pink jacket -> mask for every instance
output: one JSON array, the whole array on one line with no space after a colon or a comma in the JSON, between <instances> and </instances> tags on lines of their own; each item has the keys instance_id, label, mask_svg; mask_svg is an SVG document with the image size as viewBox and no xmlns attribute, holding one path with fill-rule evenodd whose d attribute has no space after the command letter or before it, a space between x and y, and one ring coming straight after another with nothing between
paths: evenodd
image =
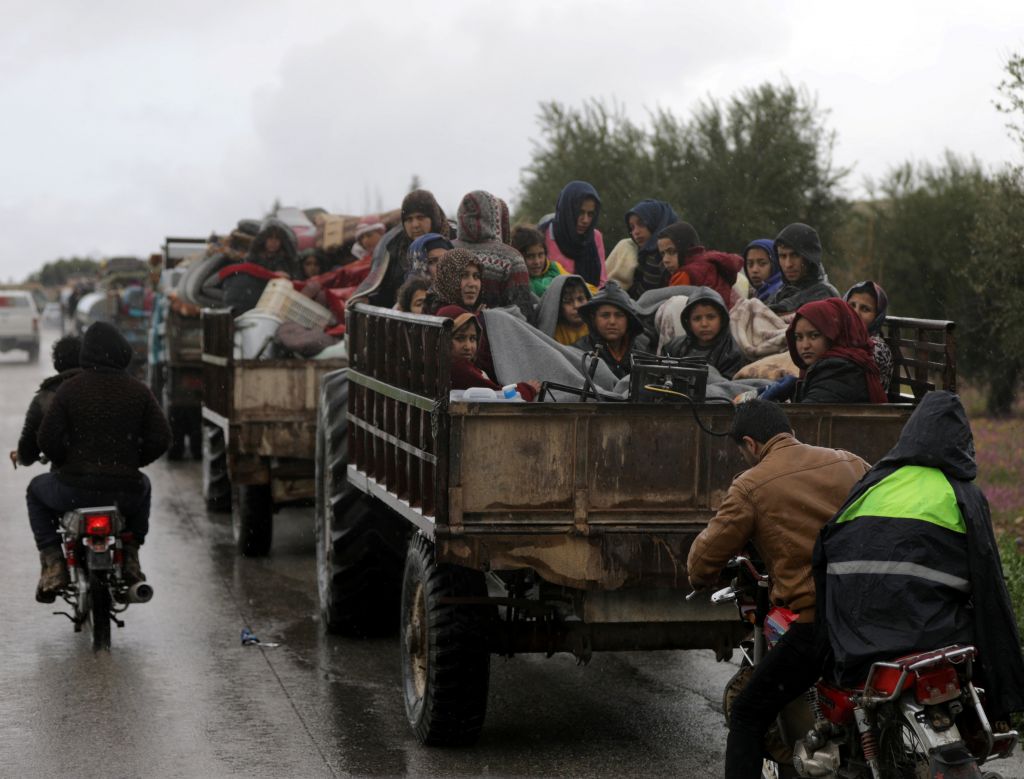
<instances>
[{"instance_id":1,"label":"pink jacket","mask_svg":"<svg viewBox=\"0 0 1024 779\"><path fill-rule=\"evenodd\" d=\"M545 235L545 243L549 261L559 262L569 275L576 273L574 260L564 255L560 250L554 238L552 225L548 225ZM603 287L607 279L607 273L605 261L605 249L601 232L595 229L594 236L600 260L601 269L599 286Z\"/></svg>"}]
</instances>

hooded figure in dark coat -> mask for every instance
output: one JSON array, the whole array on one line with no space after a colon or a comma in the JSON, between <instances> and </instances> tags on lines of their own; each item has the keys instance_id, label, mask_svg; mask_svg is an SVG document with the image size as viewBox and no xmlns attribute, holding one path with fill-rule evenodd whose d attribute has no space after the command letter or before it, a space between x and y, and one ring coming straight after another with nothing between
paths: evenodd
<instances>
[{"instance_id":1,"label":"hooded figure in dark coat","mask_svg":"<svg viewBox=\"0 0 1024 779\"><path fill-rule=\"evenodd\" d=\"M224 304L228 306L237 314L250 310L255 307L268 282L275 274L284 274L290 278L301 278L298 256L298 242L294 232L285 222L271 216L263 222L250 247L244 263L223 268L221 272Z\"/></svg>"},{"instance_id":2,"label":"hooded figure in dark coat","mask_svg":"<svg viewBox=\"0 0 1024 779\"><path fill-rule=\"evenodd\" d=\"M820 239L816 230L806 224L795 223L787 226L779 233L774 242L775 253L779 257L781 247L787 247L797 253L805 262L804 271L800 277L792 280L783 277L783 285L765 302L776 313L788 313L796 310L806 303L839 296L838 290L830 284L822 262L822 249Z\"/></svg>"},{"instance_id":3,"label":"hooded figure in dark coat","mask_svg":"<svg viewBox=\"0 0 1024 779\"><path fill-rule=\"evenodd\" d=\"M813 562L819 608L833 649L837 679L845 686L863 682L872 663L959 643L976 645L988 712L996 719L1005 719L1009 713L1024 711L1024 663L1014 613L1005 581L986 498L974 482L977 471L973 438L964 408L956 395L943 391L928 392L906 424L895 447L872 468L853 489L844 506L823 529L816 544Z\"/></svg>"},{"instance_id":4,"label":"hooded figure in dark coat","mask_svg":"<svg viewBox=\"0 0 1024 779\"><path fill-rule=\"evenodd\" d=\"M664 353L672 357L696 357L705 359L708 365L714 367L725 378L731 380L733 376L746 362L731 334L729 324L729 313L720 295L710 288L700 286L694 294L689 297L681 315L681 322L686 334L670 340L663 349ZM698 304L717 310L719 317L719 329L709 342L703 342L699 333L695 333L691 320L695 308Z\"/></svg>"}]
</instances>

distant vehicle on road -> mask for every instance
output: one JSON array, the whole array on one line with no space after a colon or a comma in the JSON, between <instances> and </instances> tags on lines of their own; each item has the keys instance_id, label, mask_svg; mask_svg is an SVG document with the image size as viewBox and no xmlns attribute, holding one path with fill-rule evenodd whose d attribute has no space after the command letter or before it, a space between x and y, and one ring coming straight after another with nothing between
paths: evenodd
<instances>
[{"instance_id":1,"label":"distant vehicle on road","mask_svg":"<svg viewBox=\"0 0 1024 779\"><path fill-rule=\"evenodd\" d=\"M39 316L33 297L29 292L18 290L2 290L0 294L0 351L5 352L15 349L27 350L29 363L34 363L38 361L40 349Z\"/></svg>"},{"instance_id":2,"label":"distant vehicle on road","mask_svg":"<svg viewBox=\"0 0 1024 779\"><path fill-rule=\"evenodd\" d=\"M62 310L60 302L48 302L44 307L42 313L42 319L45 326L57 328L62 327Z\"/></svg>"}]
</instances>

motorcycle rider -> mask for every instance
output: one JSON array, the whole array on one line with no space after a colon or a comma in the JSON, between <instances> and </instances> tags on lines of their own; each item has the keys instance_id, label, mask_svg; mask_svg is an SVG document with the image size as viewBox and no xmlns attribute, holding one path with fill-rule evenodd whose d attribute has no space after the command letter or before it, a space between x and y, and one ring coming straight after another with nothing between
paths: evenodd
<instances>
[{"instance_id":1,"label":"motorcycle rider","mask_svg":"<svg viewBox=\"0 0 1024 779\"><path fill-rule=\"evenodd\" d=\"M149 389L126 372L132 358L132 348L122 334L111 324L100 322L92 324L83 336L80 357L81 373L60 385L38 431L39 448L51 461L55 469L32 479L26 492L29 518L43 567L36 593L37 601L50 604L69 579L58 532L59 517L67 511L80 507L117 505L126 523L122 537L124 574L129 583L146 580L139 563L138 552L148 530L151 490L149 479L138 469L152 462L165 452L171 443L171 431L162 410Z\"/></svg>"},{"instance_id":2,"label":"motorcycle rider","mask_svg":"<svg viewBox=\"0 0 1024 779\"><path fill-rule=\"evenodd\" d=\"M753 400L737 407L729 434L751 467L735 478L717 512L691 546L687 562L690 583L694 588L714 587L727 561L752 543L767 566L772 584L771 601L800 614L798 619L755 669L747 685L736 698L731 708L725 770L726 779L760 778L764 735L785 705L805 692L820 677L828 652L824 634L815 632L816 597L811 567L812 552L818 533L839 508L853 486L870 468L864 460L849 452L807 445L797 440L782 407L770 401Z\"/></svg>"},{"instance_id":3,"label":"motorcycle rider","mask_svg":"<svg viewBox=\"0 0 1024 779\"><path fill-rule=\"evenodd\" d=\"M1006 722L1010 713L1024 711L1024 662L1012 604L1007 590L985 496L973 482L977 472L972 432L961 402L952 392L932 391L925 396L904 427L897 444L856 485L841 509L822 531L814 555L815 580L840 684L854 685L864 681L872 663L956 644L974 644L990 717Z\"/></svg>"}]
</instances>

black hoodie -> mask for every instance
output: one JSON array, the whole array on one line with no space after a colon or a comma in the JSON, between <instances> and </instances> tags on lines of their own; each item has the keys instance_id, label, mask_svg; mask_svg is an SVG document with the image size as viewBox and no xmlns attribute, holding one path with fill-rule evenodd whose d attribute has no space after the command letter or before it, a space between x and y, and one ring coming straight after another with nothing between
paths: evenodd
<instances>
[{"instance_id":1,"label":"black hoodie","mask_svg":"<svg viewBox=\"0 0 1024 779\"><path fill-rule=\"evenodd\" d=\"M132 358L132 347L114 326L97 321L84 334L80 360L81 373L63 383L54 395L52 404L39 429L38 438L39 447L56 466L58 478L69 485L99 491L128 491L142 488L139 469L157 459L169 446L171 439L170 429L162 410L149 389L126 373Z\"/></svg>"},{"instance_id":2,"label":"black hoodie","mask_svg":"<svg viewBox=\"0 0 1024 779\"><path fill-rule=\"evenodd\" d=\"M589 302L578 309L579 314L588 326L589 334L572 345L589 353L600 345L599 355L619 380L629 374L631 369L631 355L635 352L647 352L650 347L648 338L644 333L644 326L637 313L634 302L624 290L614 281L608 281L606 286L591 298ZM612 305L622 310L627 316L629 347L621 360L617 360L604 345L595 325L595 315L598 308L603 305Z\"/></svg>"},{"instance_id":3,"label":"black hoodie","mask_svg":"<svg viewBox=\"0 0 1024 779\"><path fill-rule=\"evenodd\" d=\"M783 286L767 299L767 305L777 313L786 313L793 312L806 303L839 296L838 290L830 284L822 262L822 251L820 239L817 232L809 226L801 223L795 223L787 226L779 233L774 242L776 255L780 245L784 245L796 251L808 263L808 272L804 277L795 282L786 281L783 275Z\"/></svg>"},{"instance_id":4,"label":"black hoodie","mask_svg":"<svg viewBox=\"0 0 1024 779\"><path fill-rule=\"evenodd\" d=\"M895 447L861 479L837 514L821 532L814 552L814 569L820 614L825 619L838 660L848 656L854 661L849 670L864 673L870 660L893 659L908 648L901 645L908 635L933 635L942 623L955 633L959 629L957 613L965 615L976 646L990 713L1001 719L1011 712L1024 711L1024 659L985 496L974 482L977 472L973 439L965 411L957 396L945 391L928 392L905 426ZM951 488L965 527L964 540L950 542L954 534L911 515L880 517L866 514L852 521L840 521L847 510L873 487L908 465L940 470ZM862 573L858 587L843 587L833 565L855 559L858 566L876 561L886 566L913 565L940 572L937 577L877 574L874 579ZM885 588L870 586L882 578L906 580L896 599L879 602L879 593ZM876 657L851 657L852 646L870 647ZM878 620L849 619L860 610L880 616ZM967 578L966 589L958 590L954 582ZM917 651L933 650L939 646L918 646ZM947 600L944 608L936 608L939 598Z\"/></svg>"},{"instance_id":5,"label":"black hoodie","mask_svg":"<svg viewBox=\"0 0 1024 779\"><path fill-rule=\"evenodd\" d=\"M689 297L681 315L681 322L686 334L672 339L663 348L664 353L672 357L694 357L703 358L725 378L731 380L733 375L747 363L731 335L729 314L722 298L715 290L707 287L699 287L695 293ZM711 305L717 308L722 320L721 330L709 346L701 346L693 334L690 325L689 318L693 308L697 304Z\"/></svg>"}]
</instances>

